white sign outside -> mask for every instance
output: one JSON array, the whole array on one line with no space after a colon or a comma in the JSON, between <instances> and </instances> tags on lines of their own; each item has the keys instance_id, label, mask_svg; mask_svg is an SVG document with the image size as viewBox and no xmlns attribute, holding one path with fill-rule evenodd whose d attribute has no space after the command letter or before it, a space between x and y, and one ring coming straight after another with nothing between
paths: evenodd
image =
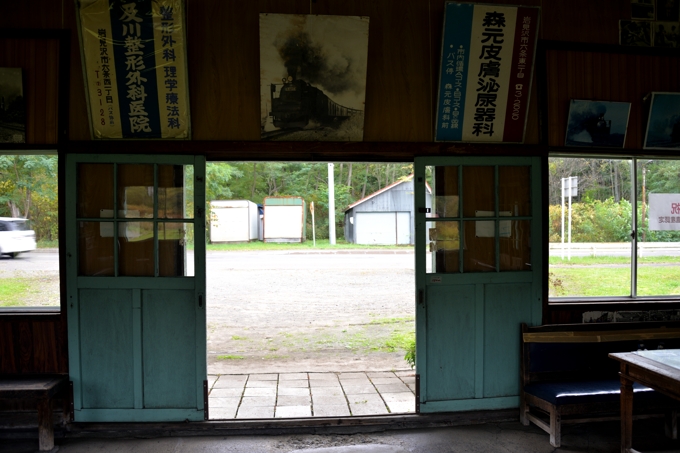
<instances>
[{"instance_id":1,"label":"white sign outside","mask_svg":"<svg viewBox=\"0 0 680 453\"><path fill-rule=\"evenodd\" d=\"M680 230L680 194L649 194L649 230Z\"/></svg>"}]
</instances>

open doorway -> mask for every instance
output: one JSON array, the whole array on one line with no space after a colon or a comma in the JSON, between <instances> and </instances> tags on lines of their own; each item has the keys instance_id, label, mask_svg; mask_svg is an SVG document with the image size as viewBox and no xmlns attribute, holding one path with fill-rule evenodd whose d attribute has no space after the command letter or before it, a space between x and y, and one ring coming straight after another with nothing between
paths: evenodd
<instances>
[{"instance_id":1,"label":"open doorway","mask_svg":"<svg viewBox=\"0 0 680 453\"><path fill-rule=\"evenodd\" d=\"M411 367L414 349L415 303L412 163L339 163L221 162L207 164L206 188L209 222L206 264L207 276L207 336L210 419L370 415L415 412L415 372ZM330 219L329 210L336 212L334 225Z\"/></svg>"}]
</instances>

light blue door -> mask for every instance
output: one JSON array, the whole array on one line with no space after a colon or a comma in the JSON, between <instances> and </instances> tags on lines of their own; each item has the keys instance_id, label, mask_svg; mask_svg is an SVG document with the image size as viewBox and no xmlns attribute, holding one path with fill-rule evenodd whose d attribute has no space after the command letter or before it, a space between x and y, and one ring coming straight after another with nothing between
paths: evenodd
<instances>
[{"instance_id":1,"label":"light blue door","mask_svg":"<svg viewBox=\"0 0 680 453\"><path fill-rule=\"evenodd\" d=\"M419 412L435 412L510 408L519 406L520 323L540 324L542 307L541 202L540 158L466 158L417 158L415 162L416 224L416 367L419 384ZM431 190L431 210L425 194Z\"/></svg>"},{"instance_id":2,"label":"light blue door","mask_svg":"<svg viewBox=\"0 0 680 453\"><path fill-rule=\"evenodd\" d=\"M167 421L204 420L207 415L206 315L205 308L205 161L203 157L187 156L68 155L66 159L66 231L69 367L70 379L73 383L74 415L76 422L113 421Z\"/></svg>"}]
</instances>

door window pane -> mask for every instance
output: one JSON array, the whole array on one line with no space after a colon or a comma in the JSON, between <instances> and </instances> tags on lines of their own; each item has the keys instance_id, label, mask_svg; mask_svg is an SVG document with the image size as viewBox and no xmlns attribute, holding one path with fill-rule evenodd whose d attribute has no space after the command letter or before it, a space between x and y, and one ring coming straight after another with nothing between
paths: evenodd
<instances>
[{"instance_id":1,"label":"door window pane","mask_svg":"<svg viewBox=\"0 0 680 453\"><path fill-rule=\"evenodd\" d=\"M513 216L531 216L531 189L530 166L500 166L499 169L499 197L499 211L506 212Z\"/></svg>"},{"instance_id":2,"label":"door window pane","mask_svg":"<svg viewBox=\"0 0 680 453\"><path fill-rule=\"evenodd\" d=\"M459 222L451 221L441 221L428 223L431 227L428 229L430 258L428 263L429 273L451 273L460 271L460 265L459 261L460 255L460 241Z\"/></svg>"},{"instance_id":3,"label":"door window pane","mask_svg":"<svg viewBox=\"0 0 680 453\"><path fill-rule=\"evenodd\" d=\"M103 164L79 163L77 169L77 216L81 218L92 218L107 217L101 213L113 213L113 194L114 186L113 182L114 168L113 164Z\"/></svg>"},{"instance_id":4,"label":"door window pane","mask_svg":"<svg viewBox=\"0 0 680 453\"><path fill-rule=\"evenodd\" d=\"M112 222L88 222L80 221L78 227L78 251L79 259L78 263L79 271L79 275L86 276L110 276L114 275L114 242L113 240L114 230Z\"/></svg>"},{"instance_id":5,"label":"door window pane","mask_svg":"<svg viewBox=\"0 0 680 453\"><path fill-rule=\"evenodd\" d=\"M154 248L154 226L153 222L118 222L118 244L119 276L155 276Z\"/></svg>"},{"instance_id":6,"label":"door window pane","mask_svg":"<svg viewBox=\"0 0 680 453\"><path fill-rule=\"evenodd\" d=\"M433 217L459 217L459 179L458 175L459 169L457 166L443 166L441 167L429 167L434 169L434 179L432 188L434 193L433 204Z\"/></svg>"},{"instance_id":7,"label":"door window pane","mask_svg":"<svg viewBox=\"0 0 680 453\"><path fill-rule=\"evenodd\" d=\"M492 272L496 271L495 236L495 221L467 221L463 222L464 235L463 256L463 272Z\"/></svg>"},{"instance_id":8,"label":"door window pane","mask_svg":"<svg viewBox=\"0 0 680 453\"><path fill-rule=\"evenodd\" d=\"M495 193L494 166L463 166L463 217L476 217L484 215L483 213L490 212L495 213Z\"/></svg>"},{"instance_id":9,"label":"door window pane","mask_svg":"<svg viewBox=\"0 0 680 453\"><path fill-rule=\"evenodd\" d=\"M118 209L124 218L154 218L154 166L151 164L121 164L117 166L117 183Z\"/></svg>"},{"instance_id":10,"label":"door window pane","mask_svg":"<svg viewBox=\"0 0 680 453\"><path fill-rule=\"evenodd\" d=\"M500 220L500 237L499 241L500 253L500 271L527 271L532 269L531 256L531 222L527 220Z\"/></svg>"},{"instance_id":11,"label":"door window pane","mask_svg":"<svg viewBox=\"0 0 680 453\"><path fill-rule=\"evenodd\" d=\"M193 244L194 231L192 223L182 223L162 222L158 224L159 244L159 276L165 277L170 276L194 276L193 253L189 255L188 250L190 244Z\"/></svg>"}]
</instances>

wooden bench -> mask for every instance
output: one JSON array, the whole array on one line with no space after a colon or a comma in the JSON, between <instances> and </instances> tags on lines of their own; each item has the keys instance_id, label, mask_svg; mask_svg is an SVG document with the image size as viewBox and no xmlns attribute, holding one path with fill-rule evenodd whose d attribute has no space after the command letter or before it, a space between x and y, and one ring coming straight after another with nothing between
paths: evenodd
<instances>
[{"instance_id":1,"label":"wooden bench","mask_svg":"<svg viewBox=\"0 0 680 453\"><path fill-rule=\"evenodd\" d=\"M561 443L561 425L565 423L578 423L620 419L620 392L619 363L607 357L610 352L629 352L639 349L680 348L680 323L610 323L606 324L583 324L528 327L525 323L521 327L521 367L520 420L522 424L529 425L531 421L550 435L550 444L558 448ZM647 387L635 384L635 411L638 417L667 414L667 434L677 439L676 410L680 407L677 402Z\"/></svg>"},{"instance_id":2,"label":"wooden bench","mask_svg":"<svg viewBox=\"0 0 680 453\"><path fill-rule=\"evenodd\" d=\"M27 376L15 375L13 376L0 376L0 399L13 402L19 401L23 404L37 404L38 416L38 429L39 451L55 451L59 448L54 446L54 434L52 404L54 398L65 398L68 385L68 376L64 375L36 376Z\"/></svg>"}]
</instances>

